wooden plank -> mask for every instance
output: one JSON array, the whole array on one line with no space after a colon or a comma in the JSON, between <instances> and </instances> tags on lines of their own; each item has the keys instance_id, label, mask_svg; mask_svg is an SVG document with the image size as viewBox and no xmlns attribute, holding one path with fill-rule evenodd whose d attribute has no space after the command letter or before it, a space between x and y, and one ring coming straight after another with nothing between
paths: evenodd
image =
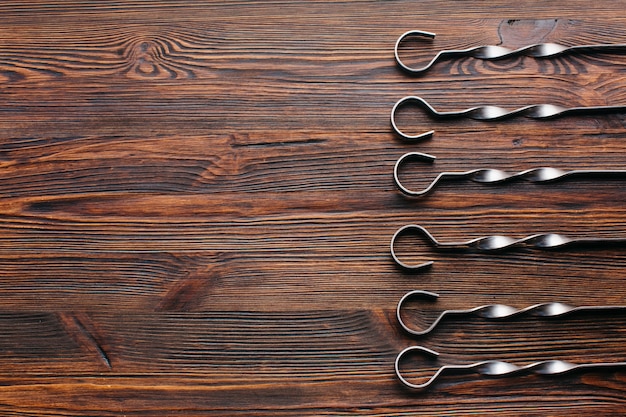
<instances>
[{"instance_id":1,"label":"wooden plank","mask_svg":"<svg viewBox=\"0 0 626 417\"><path fill-rule=\"evenodd\" d=\"M427 411L444 413L460 406L486 413L500 412L506 414L547 412L575 407L582 412L619 410L624 404L620 394L625 382L622 373L588 372L553 379L538 376L498 379L468 377L444 378L437 390L416 397L400 387L387 366L401 345L409 341L396 331L393 313L377 310L345 311L330 312L302 311L294 314L272 313L125 314L3 315L0 325L12 334L2 331L0 365L6 370L25 370L20 378L4 375L0 395L3 410L18 412L27 410L45 415L104 413L136 415L147 413L180 413L197 414L250 413L359 414L413 413L418 402L422 415ZM442 361L470 361L492 356L496 341L500 359L529 361L555 357L592 362L608 358L618 359L624 355L618 345L624 343L623 318L597 314L591 322L587 313L556 322L530 318L513 320L504 326L479 319L445 324L427 341L434 349L441 349ZM538 338L529 328L546 333ZM452 338L463 341L462 345L450 344ZM46 346L35 341L47 340ZM20 353L7 353L8 348Z\"/></svg>"}]
</instances>

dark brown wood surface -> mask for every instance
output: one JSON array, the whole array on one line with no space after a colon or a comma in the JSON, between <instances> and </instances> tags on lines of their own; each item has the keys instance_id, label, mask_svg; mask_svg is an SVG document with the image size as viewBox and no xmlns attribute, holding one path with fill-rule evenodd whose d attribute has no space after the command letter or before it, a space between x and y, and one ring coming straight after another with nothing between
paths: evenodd
<instances>
[{"instance_id":1,"label":"dark brown wood surface","mask_svg":"<svg viewBox=\"0 0 626 417\"><path fill-rule=\"evenodd\" d=\"M418 240L404 239L398 249L407 262L435 260L432 270L412 275L396 268L389 255L389 239L399 226L418 222L444 242L495 234L517 237L551 231L575 237L626 237L626 181L580 179L541 185L521 181L492 187L465 181L445 182L428 199L408 200L394 188L391 173L396 158L411 150L437 155L435 165L409 164L402 177L417 189L440 172L490 167L512 172L545 165L568 169L626 169L626 114L567 117L546 122L519 118L493 123L466 120L436 121L415 108L402 109L398 121L411 134L435 128L434 138L417 144L405 143L391 133L389 111L401 96L419 94L440 110L457 110L485 103L513 108L546 102L565 106L626 105L626 54L575 55L543 60L521 57L489 62L468 58L444 60L419 79L400 72L392 57L396 38L410 28L437 32L434 42L406 44L407 61L424 62L440 49L496 44L513 48L543 41L567 44L626 43L624 1L478 2L427 1L267 2L132 1L97 2L69 1L0 3L0 415L78 415L619 415L626 412L626 371L587 372L557 377L529 375L497 380L471 375L444 378L434 389L420 394L404 389L393 373L393 360L402 348L417 343L441 352L439 364L501 359L522 365L548 358L584 363L626 361L626 313L584 314L553 320L524 317L495 323L478 318L450 319L429 336L413 340L400 330L394 314L398 299L410 289L434 290L442 295L437 304L411 305L406 318L435 309L466 308L494 302L520 307L557 300L575 305L626 304L626 246L542 252L528 249L493 254L436 252Z\"/></svg>"}]
</instances>

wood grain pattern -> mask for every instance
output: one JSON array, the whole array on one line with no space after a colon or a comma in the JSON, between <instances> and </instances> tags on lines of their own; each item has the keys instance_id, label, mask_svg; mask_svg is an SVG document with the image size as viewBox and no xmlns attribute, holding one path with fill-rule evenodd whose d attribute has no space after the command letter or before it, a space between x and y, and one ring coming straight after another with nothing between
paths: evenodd
<instances>
[{"instance_id":1,"label":"wood grain pattern","mask_svg":"<svg viewBox=\"0 0 626 417\"><path fill-rule=\"evenodd\" d=\"M448 321L426 338L414 340L401 333L393 311L400 296L411 289L435 290L443 295L435 305L413 305L405 312L410 318L444 309L501 303L519 307L557 300L575 305L626 304L626 247L541 252L528 249L493 254L436 252L418 239L403 239L398 249L406 261L435 260L432 270L410 275L396 268L389 257L390 236L401 225L419 222L444 242L498 233L517 237L552 231L573 236L626 237L625 180L574 179L552 184L513 183L491 187L466 181L447 181L425 200L407 200L395 190L390 173L397 158L410 149L437 155L435 165L408 164L402 174L407 183L419 188L439 172L491 167L513 172L544 165L568 169L624 169L626 115L620 113L537 121L519 118L493 123L468 120L438 121L413 108L402 109L397 121L410 134L435 129L434 138L415 145L395 138L388 123L391 106L403 96L418 94L443 111L486 104L514 107L543 103L577 106L626 104L626 54L573 55L543 60L521 57L489 62L466 58L443 61L421 78L401 73L393 63L393 43L404 30L419 29L438 33L433 43L410 42L402 47L408 61L421 63L439 49L495 44L516 48L535 41L567 44L626 43L623 3L578 1L513 4L504 1L446 2L213 2L165 1L92 2L61 0L0 3L0 326L0 415L127 415L620 415L625 408L626 373L622 371L580 373L556 378L525 376L496 380L471 376L447 377L432 392L416 393L403 389L393 374L393 362L400 349L417 342L441 352L441 363L502 359L521 364L555 358L579 362L626 361L624 314L580 314L556 321L524 317L496 323L477 318ZM403 364L415 379L433 363Z\"/></svg>"}]
</instances>

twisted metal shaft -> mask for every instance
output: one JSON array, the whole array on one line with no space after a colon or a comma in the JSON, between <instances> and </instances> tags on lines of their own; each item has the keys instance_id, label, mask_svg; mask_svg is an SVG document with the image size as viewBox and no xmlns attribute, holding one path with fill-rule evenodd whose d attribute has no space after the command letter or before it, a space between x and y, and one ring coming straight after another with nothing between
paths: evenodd
<instances>
[{"instance_id":1,"label":"twisted metal shaft","mask_svg":"<svg viewBox=\"0 0 626 417\"><path fill-rule=\"evenodd\" d=\"M524 366L519 366L509 362L494 360L489 360L463 365L445 365L440 367L426 382L419 384L413 383L407 380L402 374L400 367L400 363L404 357L410 354L422 353L432 359L440 355L436 351L420 346L411 346L400 352L396 358L395 363L395 371L397 376L401 383L410 388L415 389L423 389L427 388L436 382L443 374L462 373L472 372L479 375L494 377L506 377L524 373L532 373L542 375L561 375L572 372L584 370L615 369L626 367L626 362L613 362L577 364L560 360L549 360L532 363Z\"/></svg>"},{"instance_id":2,"label":"twisted metal shaft","mask_svg":"<svg viewBox=\"0 0 626 417\"><path fill-rule=\"evenodd\" d=\"M392 257L399 266L405 269L414 271L428 267L433 263L432 261L416 265L410 265L401 261L395 252L395 244L399 237L410 234L417 234L423 236L434 247L438 249L473 249L485 252L501 251L517 247L527 247L544 250L561 248L576 245L598 245L621 244L626 243L626 238L573 238L559 234L551 233L536 234L517 239L511 237L498 235L487 236L459 242L440 242L422 226L411 224L399 228L394 234L391 240L390 247Z\"/></svg>"},{"instance_id":3,"label":"twisted metal shaft","mask_svg":"<svg viewBox=\"0 0 626 417\"><path fill-rule=\"evenodd\" d=\"M437 118L467 118L485 121L492 121L499 120L516 116L522 116L534 119L551 119L567 115L584 114L611 113L626 112L626 105L577 107L566 108L561 106L550 104L543 104L531 105L512 110L496 106L479 106L457 111L438 111L422 98L417 96L407 96L397 101L391 110L390 121L392 128L397 135L406 140L415 141L423 140L432 137L434 133L433 129L422 134L412 135L403 132L398 126L396 122L396 115L399 109L404 106L410 104L414 104L423 109L430 115Z\"/></svg>"},{"instance_id":4,"label":"twisted metal shaft","mask_svg":"<svg viewBox=\"0 0 626 417\"><path fill-rule=\"evenodd\" d=\"M500 304L490 304L462 310L444 310L439 315L427 328L418 330L410 327L404 322L401 312L407 301L414 299L424 299L430 301L438 299L439 295L432 292L421 290L415 290L407 293L401 298L397 305L396 314L397 319L403 330L412 335L417 336L422 336L427 334L434 330L441 320L448 316L470 316L472 315L491 320L500 320L507 319L526 314L531 316L552 318L564 316L575 312L586 311L607 311L626 310L626 306L573 306L559 302L551 302L532 305L521 309L506 305Z\"/></svg>"},{"instance_id":5,"label":"twisted metal shaft","mask_svg":"<svg viewBox=\"0 0 626 417\"><path fill-rule=\"evenodd\" d=\"M459 179L466 178L474 182L480 183L495 184L519 179L535 183L543 183L552 182L575 176L622 176L626 175L626 170L576 170L566 171L556 168L546 167L534 168L516 173L508 173L504 171L496 169L478 169L462 172L442 172L424 189L420 191L411 190L403 185L399 178L399 169L406 162L410 160L418 160L432 162L437 158L434 156L418 152L409 152L400 157L395 164L393 174L395 184L401 192L408 196L415 197L423 196L431 192L440 181L448 179Z\"/></svg>"},{"instance_id":6,"label":"twisted metal shaft","mask_svg":"<svg viewBox=\"0 0 626 417\"><path fill-rule=\"evenodd\" d=\"M401 35L396 42L394 50L395 59L398 65L405 71L412 74L421 74L428 70L438 61L445 58L464 57L466 56L486 60L494 60L523 55L538 58L546 58L571 53L614 52L619 52L626 51L626 44L607 44L566 46L553 43L543 43L530 45L516 49L510 49L505 47L492 45L480 46L457 50L443 50L437 53L427 65L419 68L413 68L403 63L399 55L399 47L402 42L410 37L418 37L430 39L435 39L436 33L415 30L411 30Z\"/></svg>"},{"instance_id":7,"label":"twisted metal shaft","mask_svg":"<svg viewBox=\"0 0 626 417\"><path fill-rule=\"evenodd\" d=\"M517 109L511 110L496 106L478 106L456 111L438 111L425 100L418 96L408 96L399 100L394 106L391 113L392 125L395 125L395 115L400 107L409 103L417 105L427 111L431 116L439 118L455 118L464 117L484 121L498 120L515 116L522 116L535 119L547 119L574 114L585 114L608 113L621 112L626 111L626 105L606 106L572 107L568 108L557 105L549 104L538 104L525 106Z\"/></svg>"}]
</instances>

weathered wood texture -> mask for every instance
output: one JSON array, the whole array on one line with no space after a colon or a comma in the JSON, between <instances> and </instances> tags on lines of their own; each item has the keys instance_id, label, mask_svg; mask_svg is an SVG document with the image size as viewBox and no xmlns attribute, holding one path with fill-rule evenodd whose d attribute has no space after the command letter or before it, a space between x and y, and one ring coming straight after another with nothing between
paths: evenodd
<instances>
[{"instance_id":1,"label":"weathered wood texture","mask_svg":"<svg viewBox=\"0 0 626 417\"><path fill-rule=\"evenodd\" d=\"M412 149L437 155L435 165L409 164L402 176L417 188L441 172L487 167L515 171L542 166L578 169L626 168L626 114L611 114L538 121L520 118L493 123L466 120L436 121L415 108L403 109L398 120L404 131L415 133L435 128L435 137L416 145L400 141L388 126L391 106L404 95L418 94L443 111L485 104L515 107L546 102L568 106L626 104L626 55L581 55L542 60L520 57L491 62L467 58L442 61L423 77L413 78L396 69L392 52L396 37L410 28L437 32L433 43L408 43L403 50L409 62L426 61L438 50L488 44L516 47L540 41L568 44L626 43L626 21L623 1L489 2L414 1L294 2L253 3L139 1L119 2L1 2L0 18L0 415L14 415L587 415L622 414L626 408L626 372L590 372L561 377L526 376L497 380L468 376L445 378L433 391L417 394L403 389L393 375L393 360L401 349L416 342L442 352L441 363L501 359L523 364L551 358L581 362L626 361L625 314L580 314L561 320L526 318L494 323L479 319L449 320L429 337L414 341L399 330L393 310L400 296L411 289L438 291L443 298L429 309L464 308L492 302L519 306L558 300L577 305L626 304L626 247L541 252L527 249L495 254L435 252L418 240L404 239L398 249L405 261L436 260L434 268L418 275L397 270L389 256L389 238L401 225L419 222L444 242L500 233L516 237L552 231L573 236L626 237L626 181L575 180L541 185L518 182L490 187L465 181L446 182L425 200L407 200L394 189L390 172L397 157ZM424 313L425 305L414 305L406 317Z\"/></svg>"}]
</instances>

